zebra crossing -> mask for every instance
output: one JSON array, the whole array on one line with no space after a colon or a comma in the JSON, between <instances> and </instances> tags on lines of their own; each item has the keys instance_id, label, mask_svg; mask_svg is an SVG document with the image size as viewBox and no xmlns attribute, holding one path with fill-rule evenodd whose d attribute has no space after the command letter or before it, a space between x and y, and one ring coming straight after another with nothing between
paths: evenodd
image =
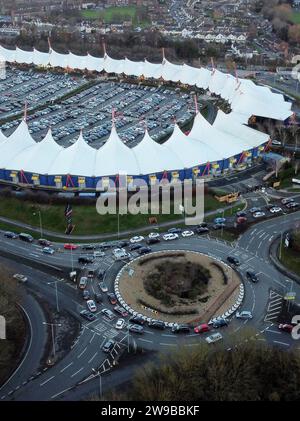
<instances>
[{"instance_id":1,"label":"zebra crossing","mask_svg":"<svg viewBox=\"0 0 300 421\"><path fill-rule=\"evenodd\" d=\"M99 331L105 338L112 339L118 336L119 332L115 329L113 327L109 328L108 327L108 326L103 323L98 323L95 327L95 329Z\"/></svg>"},{"instance_id":2,"label":"zebra crossing","mask_svg":"<svg viewBox=\"0 0 300 421\"><path fill-rule=\"evenodd\" d=\"M267 311L264 321L267 322L275 322L281 312L284 300L282 295L279 294L275 291L271 290L269 294L269 300L268 304Z\"/></svg>"}]
</instances>

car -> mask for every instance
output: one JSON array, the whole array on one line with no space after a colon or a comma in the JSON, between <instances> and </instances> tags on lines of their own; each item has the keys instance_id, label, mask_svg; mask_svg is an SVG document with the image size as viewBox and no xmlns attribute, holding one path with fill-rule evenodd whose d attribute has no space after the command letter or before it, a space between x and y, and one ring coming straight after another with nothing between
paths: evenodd
<instances>
[{"instance_id":1,"label":"car","mask_svg":"<svg viewBox=\"0 0 300 421\"><path fill-rule=\"evenodd\" d=\"M205 338L205 341L209 344L215 343L223 339L223 336L219 333L216 333L212 334L212 335Z\"/></svg>"},{"instance_id":2,"label":"car","mask_svg":"<svg viewBox=\"0 0 300 421\"><path fill-rule=\"evenodd\" d=\"M169 233L171 234L167 234L163 235L163 239L166 241L169 241L174 240L179 238L178 234L174 233Z\"/></svg>"},{"instance_id":3,"label":"car","mask_svg":"<svg viewBox=\"0 0 300 421\"><path fill-rule=\"evenodd\" d=\"M198 227L195 229L196 233L202 235L200 234L205 234L209 232L209 228L207 227Z\"/></svg>"},{"instance_id":4,"label":"car","mask_svg":"<svg viewBox=\"0 0 300 421\"><path fill-rule=\"evenodd\" d=\"M237 312L236 314L236 318L241 319L247 320L248 319L252 319L253 317L252 313L249 311L240 311L242 312Z\"/></svg>"},{"instance_id":5,"label":"car","mask_svg":"<svg viewBox=\"0 0 300 421\"><path fill-rule=\"evenodd\" d=\"M103 282L99 282L98 285L99 289L104 293L106 293L108 290L108 288L104 282L102 281Z\"/></svg>"},{"instance_id":6,"label":"car","mask_svg":"<svg viewBox=\"0 0 300 421\"><path fill-rule=\"evenodd\" d=\"M110 320L113 320L115 317L114 313L110 310L105 308L101 310L101 313Z\"/></svg>"},{"instance_id":7,"label":"car","mask_svg":"<svg viewBox=\"0 0 300 421\"><path fill-rule=\"evenodd\" d=\"M173 333L189 333L190 331L190 326L185 324L176 324L174 325L173 325L172 329L171 329Z\"/></svg>"},{"instance_id":8,"label":"car","mask_svg":"<svg viewBox=\"0 0 300 421\"><path fill-rule=\"evenodd\" d=\"M89 291L85 289L84 291L83 289L83 299L85 300L89 300L90 298L90 292Z\"/></svg>"},{"instance_id":9,"label":"car","mask_svg":"<svg viewBox=\"0 0 300 421\"><path fill-rule=\"evenodd\" d=\"M93 269L89 269L91 270L88 270L88 276L87 274L88 278L93 278L95 273L95 271Z\"/></svg>"},{"instance_id":10,"label":"car","mask_svg":"<svg viewBox=\"0 0 300 421\"><path fill-rule=\"evenodd\" d=\"M226 218L224 218L218 217L220 218L215 218L214 221L215 224L222 224L226 223Z\"/></svg>"},{"instance_id":11,"label":"car","mask_svg":"<svg viewBox=\"0 0 300 421\"><path fill-rule=\"evenodd\" d=\"M236 213L236 217L239 217L237 218L242 217L246 217L247 216L247 212L243 211L239 211Z\"/></svg>"},{"instance_id":12,"label":"car","mask_svg":"<svg viewBox=\"0 0 300 421\"><path fill-rule=\"evenodd\" d=\"M75 250L79 247L77 245L69 243L65 243L67 244L64 244L64 249L69 250Z\"/></svg>"},{"instance_id":13,"label":"car","mask_svg":"<svg viewBox=\"0 0 300 421\"><path fill-rule=\"evenodd\" d=\"M213 224L212 227L214 230L220 230L225 227L225 224L221 224L222 223L218 224Z\"/></svg>"},{"instance_id":14,"label":"car","mask_svg":"<svg viewBox=\"0 0 300 421\"><path fill-rule=\"evenodd\" d=\"M155 244L159 243L161 241L160 238L156 237L158 238L148 238L146 241L146 242L148 245Z\"/></svg>"},{"instance_id":15,"label":"car","mask_svg":"<svg viewBox=\"0 0 300 421\"><path fill-rule=\"evenodd\" d=\"M123 248L129 246L130 244L130 242L126 240L123 240L119 241L117 245L118 245L119 248Z\"/></svg>"},{"instance_id":16,"label":"car","mask_svg":"<svg viewBox=\"0 0 300 421\"><path fill-rule=\"evenodd\" d=\"M130 332L142 334L144 331L144 330L143 326L136 324L130 324L128 327L128 328Z\"/></svg>"},{"instance_id":17,"label":"car","mask_svg":"<svg viewBox=\"0 0 300 421\"><path fill-rule=\"evenodd\" d=\"M87 277L81 277L79 283L79 288L81 289L85 289L87 285L87 281L88 281Z\"/></svg>"},{"instance_id":18,"label":"car","mask_svg":"<svg viewBox=\"0 0 300 421\"><path fill-rule=\"evenodd\" d=\"M99 293L95 293L94 296L94 298L97 303L101 303L103 300L102 295Z\"/></svg>"},{"instance_id":19,"label":"car","mask_svg":"<svg viewBox=\"0 0 300 421\"><path fill-rule=\"evenodd\" d=\"M117 299L114 293L108 293L107 295L109 302L113 305L115 305L117 303Z\"/></svg>"},{"instance_id":20,"label":"car","mask_svg":"<svg viewBox=\"0 0 300 421\"><path fill-rule=\"evenodd\" d=\"M256 213L257 212L261 212L261 208L257 207L254 207L252 208L248 211L252 214Z\"/></svg>"},{"instance_id":21,"label":"car","mask_svg":"<svg viewBox=\"0 0 300 421\"><path fill-rule=\"evenodd\" d=\"M265 216L265 213L263 212L256 212L251 215L255 218L261 218Z\"/></svg>"},{"instance_id":22,"label":"car","mask_svg":"<svg viewBox=\"0 0 300 421\"><path fill-rule=\"evenodd\" d=\"M150 253L152 250L150 247L143 247L139 249L138 252L141 256L142 255Z\"/></svg>"},{"instance_id":23,"label":"car","mask_svg":"<svg viewBox=\"0 0 300 421\"><path fill-rule=\"evenodd\" d=\"M282 212L282 208L280 207L274 206L276 207L271 207L273 208L269 209L270 213L275 214L273 213L278 213Z\"/></svg>"},{"instance_id":24,"label":"car","mask_svg":"<svg viewBox=\"0 0 300 421\"><path fill-rule=\"evenodd\" d=\"M213 325L213 328L218 329L216 328L224 327L228 326L228 322L225 318L221 318L216 320L215 320L212 325Z\"/></svg>"},{"instance_id":25,"label":"car","mask_svg":"<svg viewBox=\"0 0 300 421\"><path fill-rule=\"evenodd\" d=\"M102 347L102 351L106 353L107 353L111 352L115 345L115 341L111 339L110 338L107 342L106 341Z\"/></svg>"},{"instance_id":26,"label":"car","mask_svg":"<svg viewBox=\"0 0 300 421\"><path fill-rule=\"evenodd\" d=\"M78 259L78 263L85 264L93 263L94 261L94 257L92 256L79 256Z\"/></svg>"},{"instance_id":27,"label":"car","mask_svg":"<svg viewBox=\"0 0 300 421\"><path fill-rule=\"evenodd\" d=\"M4 234L5 237L7 238L14 239L18 238L18 234L14 233L15 232L6 231Z\"/></svg>"},{"instance_id":28,"label":"car","mask_svg":"<svg viewBox=\"0 0 300 421\"><path fill-rule=\"evenodd\" d=\"M131 238L130 241L132 244L135 243L136 243L140 242L144 240L144 237L142 236L135 236Z\"/></svg>"},{"instance_id":29,"label":"car","mask_svg":"<svg viewBox=\"0 0 300 421\"><path fill-rule=\"evenodd\" d=\"M115 325L115 328L120 330L124 328L125 324L125 320L121 318L119 319L118 319Z\"/></svg>"},{"instance_id":30,"label":"car","mask_svg":"<svg viewBox=\"0 0 300 421\"><path fill-rule=\"evenodd\" d=\"M94 301L95 300L89 299L86 304L87 304L87 306L89 310L89 311L93 313L97 311L97 307Z\"/></svg>"},{"instance_id":31,"label":"car","mask_svg":"<svg viewBox=\"0 0 300 421\"><path fill-rule=\"evenodd\" d=\"M15 274L14 273L13 278L20 282L25 283L26 283L28 279L27 278L25 275L21 274L17 274L19 273Z\"/></svg>"},{"instance_id":32,"label":"car","mask_svg":"<svg viewBox=\"0 0 300 421\"><path fill-rule=\"evenodd\" d=\"M163 321L155 320L151 320L148 322L148 326L152 328L159 329L165 329L165 323Z\"/></svg>"},{"instance_id":33,"label":"car","mask_svg":"<svg viewBox=\"0 0 300 421\"><path fill-rule=\"evenodd\" d=\"M237 220L237 224L241 225L242 224L246 223L247 222L247 218L245 217L238 217Z\"/></svg>"},{"instance_id":34,"label":"car","mask_svg":"<svg viewBox=\"0 0 300 421\"><path fill-rule=\"evenodd\" d=\"M168 233L171 234L179 234L183 231L182 230L181 228L175 228L177 227L168 229Z\"/></svg>"},{"instance_id":35,"label":"car","mask_svg":"<svg viewBox=\"0 0 300 421\"><path fill-rule=\"evenodd\" d=\"M294 202L294 199L292 198L285 198L281 200L281 202L283 205L287 205L289 203Z\"/></svg>"},{"instance_id":36,"label":"car","mask_svg":"<svg viewBox=\"0 0 300 421\"><path fill-rule=\"evenodd\" d=\"M190 237L194 235L194 232L190 230L185 230L187 231L183 231L181 235L183 236L181 237Z\"/></svg>"},{"instance_id":37,"label":"car","mask_svg":"<svg viewBox=\"0 0 300 421\"><path fill-rule=\"evenodd\" d=\"M194 328L194 332L197 333L203 333L208 332L212 329L211 328L208 324L204 323L206 324L201 324L195 327Z\"/></svg>"},{"instance_id":38,"label":"car","mask_svg":"<svg viewBox=\"0 0 300 421\"><path fill-rule=\"evenodd\" d=\"M248 279L254 283L257 283L259 280L258 276L255 272L251 270L247 270L246 275Z\"/></svg>"},{"instance_id":39,"label":"car","mask_svg":"<svg viewBox=\"0 0 300 421\"><path fill-rule=\"evenodd\" d=\"M31 243L35 240L34 239L30 234L24 233L20 233L19 236L18 236L20 240Z\"/></svg>"},{"instance_id":40,"label":"car","mask_svg":"<svg viewBox=\"0 0 300 421\"><path fill-rule=\"evenodd\" d=\"M125 317L128 316L128 312L123 308L120 306L116 305L114 308L114 312L115 311L120 314L123 316L121 317Z\"/></svg>"},{"instance_id":41,"label":"car","mask_svg":"<svg viewBox=\"0 0 300 421\"><path fill-rule=\"evenodd\" d=\"M44 239L40 238L42 239L38 239L38 244L42 246L47 247L51 246L51 242L48 240Z\"/></svg>"},{"instance_id":42,"label":"car","mask_svg":"<svg viewBox=\"0 0 300 421\"><path fill-rule=\"evenodd\" d=\"M96 319L96 315L92 313L87 310L83 310L80 312L80 316L84 318L89 321L92 321Z\"/></svg>"},{"instance_id":43,"label":"car","mask_svg":"<svg viewBox=\"0 0 300 421\"><path fill-rule=\"evenodd\" d=\"M143 247L142 244L136 243L134 244L132 244L129 248L130 251L134 251L139 249Z\"/></svg>"},{"instance_id":44,"label":"car","mask_svg":"<svg viewBox=\"0 0 300 421\"><path fill-rule=\"evenodd\" d=\"M146 321L145 320L143 317L137 315L135 316L130 317L129 322L132 322L130 323L135 324L144 325Z\"/></svg>"},{"instance_id":45,"label":"car","mask_svg":"<svg viewBox=\"0 0 300 421\"><path fill-rule=\"evenodd\" d=\"M44 247L42 250L43 253L52 255L53 253L54 255L55 251L53 248L49 247Z\"/></svg>"},{"instance_id":46,"label":"car","mask_svg":"<svg viewBox=\"0 0 300 421\"><path fill-rule=\"evenodd\" d=\"M293 202L291 202L286 205L287 209L293 209L299 207L299 203Z\"/></svg>"},{"instance_id":47,"label":"car","mask_svg":"<svg viewBox=\"0 0 300 421\"><path fill-rule=\"evenodd\" d=\"M278 328L283 331L289 333L291 333L294 327L293 325L289 324L279 324Z\"/></svg>"},{"instance_id":48,"label":"car","mask_svg":"<svg viewBox=\"0 0 300 421\"><path fill-rule=\"evenodd\" d=\"M101 257L105 257L105 253L102 251L94 251L93 256L95 258Z\"/></svg>"},{"instance_id":49,"label":"car","mask_svg":"<svg viewBox=\"0 0 300 421\"><path fill-rule=\"evenodd\" d=\"M85 250L93 250L95 249L95 245L91 244L85 244L87 245L82 245L82 249Z\"/></svg>"},{"instance_id":50,"label":"car","mask_svg":"<svg viewBox=\"0 0 300 421\"><path fill-rule=\"evenodd\" d=\"M148 236L149 239L156 239L160 237L160 234L157 232L151 232Z\"/></svg>"},{"instance_id":51,"label":"car","mask_svg":"<svg viewBox=\"0 0 300 421\"><path fill-rule=\"evenodd\" d=\"M232 256L228 256L227 259L227 261L231 264L235 266L239 266L240 264L239 260L236 257Z\"/></svg>"},{"instance_id":52,"label":"car","mask_svg":"<svg viewBox=\"0 0 300 421\"><path fill-rule=\"evenodd\" d=\"M97 277L99 280L103 280L105 275L105 272L107 272L103 269L99 269L97 272Z\"/></svg>"}]
</instances>

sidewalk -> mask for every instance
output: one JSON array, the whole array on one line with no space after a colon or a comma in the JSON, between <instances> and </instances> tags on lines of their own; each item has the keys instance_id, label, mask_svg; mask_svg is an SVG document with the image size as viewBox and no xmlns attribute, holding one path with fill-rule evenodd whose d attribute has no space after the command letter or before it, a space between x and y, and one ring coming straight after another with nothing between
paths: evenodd
<instances>
[{"instance_id":1,"label":"sidewalk","mask_svg":"<svg viewBox=\"0 0 300 421\"><path fill-rule=\"evenodd\" d=\"M112 233L89 235L67 235L45 229L43 229L44 236L54 238L58 240L66 240L70 241L79 240L87 241L96 240L108 240L114 238L118 239L118 233ZM152 231L156 228L162 228L166 227L175 226L179 224L183 224L184 220L182 216L180 219L170 221L155 225L149 225L142 227L130 230L120 231L119 237L133 236L131 235L137 233L142 233L146 231ZM40 228L4 217L0 217L0 222L6 223L21 229L25 230L29 230L35 233L40 233ZM243 206L245 204L241 201L239 201L229 206L222 208L222 210L229 210L234 207L239 205ZM205 213L205 217L219 214L218 210L216 210Z\"/></svg>"}]
</instances>

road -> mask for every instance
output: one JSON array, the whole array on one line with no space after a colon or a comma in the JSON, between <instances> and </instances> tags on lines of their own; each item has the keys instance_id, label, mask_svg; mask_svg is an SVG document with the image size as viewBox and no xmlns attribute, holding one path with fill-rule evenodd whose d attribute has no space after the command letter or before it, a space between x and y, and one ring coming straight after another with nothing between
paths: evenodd
<instances>
[{"instance_id":1,"label":"road","mask_svg":"<svg viewBox=\"0 0 300 421\"><path fill-rule=\"evenodd\" d=\"M91 322L82 322L82 328L78 337L65 357L50 368L44 371L39 369L39 359L32 347L39 343L41 353L42 343L46 340L45 331L41 326L44 319L39 308L32 304L33 299L30 293L34 291L54 306L55 302L55 281L58 282L58 298L60 308L68 311L71 315L79 320L79 312L86 307L80 292L73 284L27 266L18 267L17 263L16 269L25 274L29 280L26 286L26 299L23 305L28 314L35 339L30 346L21 366L6 384L0 388L0 400L60 400L79 399L90 393L97 384L96 380L79 385L82 380L91 376L93 368L100 368L108 385L115 386L131 378L133 367L122 368L118 377L118 367L111 371L113 363L122 352L126 352L128 345L132 348L142 348L149 351L171 352L181 347L192 347L204 342L207 335L197 335L193 333L176 335L169 330L159 331L146 328L143 335L128 334L126 330L119 332L114 326L116 320L110 321L101 315L100 309L111 306L106 299L98 307L96 320ZM253 319L242 322L231 316L229 327L222 331L224 338L224 345L228 350L239 344L243 337L243 331L251 328L256 339L285 349L300 348L299 342L293 340L291 336L278 330L276 321L282 307L284 294L290 290L291 282L273 266L269 258L269 248L272 241L284 231L294 227L299 221L300 211L256 224L244 233L234 245L206 237L196 237L182 238L169 243L161 243L153 246L153 251L162 250L192 250L201 252L225 262L228 255L236 256L241 263L237 270L244 279L245 297L241 309L253 311ZM105 281L112 292L114 279L125 262L115 262L110 251L107 251L105 257L99 258L90 267L106 269ZM1 242L0 251L4 248L11 253L28 254L35 258L30 246L18 240L5 240ZM37 252L38 259L55 260L55 264L70 268L69 252L47 257ZM100 348L108 338L112 338L117 342L111 354L105 354ZM257 285L246 280L245 274L250 268L259 274L260 281ZM89 280L88 289L92 292L97 291L97 280ZM293 284L298 298L300 293L300 285Z\"/></svg>"}]
</instances>

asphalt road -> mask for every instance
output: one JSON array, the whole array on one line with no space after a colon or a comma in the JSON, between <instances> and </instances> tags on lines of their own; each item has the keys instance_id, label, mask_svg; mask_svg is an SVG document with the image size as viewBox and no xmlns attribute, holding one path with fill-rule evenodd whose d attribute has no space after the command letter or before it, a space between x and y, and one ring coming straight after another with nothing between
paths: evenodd
<instances>
[{"instance_id":1,"label":"asphalt road","mask_svg":"<svg viewBox=\"0 0 300 421\"><path fill-rule=\"evenodd\" d=\"M30 347L21 367L0 390L0 400L64 400L81 398L97 384L96 379L79 386L82 380L91 376L93 368L100 368L108 383L115 386L128 380L132 374L131 367L125 368L118 377L118 367L112 371L114 380L110 383L109 372L114 362L121 353L126 351L129 343L131 348L141 348L151 351L171 352L181 347L192 347L204 341L209 334L198 335L194 333L175 335L169 330L159 331L146 328L143 335L128 334L127 330L117 331L114 326L116 320L110 321L100 314L102 308L112 308L105 297L103 303L98 305L97 318L94 322L82 322L82 330L66 356L52 367L44 371L39 370L39 355ZM283 304L283 296L291 287L291 282L272 265L269 259L269 247L273 239L299 222L300 211L258 223L243 234L234 246L222 241L217 241L207 237L196 237L182 238L169 243L160 243L153 247L153 251L164 249L191 250L199 251L223 261L230 255L236 256L241 262L238 270L244 279L246 271L252 269L259 274L260 281L257 285L245 280L244 281L246 294L241 310L251 310L254 316L252 320L242 321L232 317L228 328L222 330L224 347L229 350L243 340L243 330L250 328L257 340L287 349L296 348L300 349L299 341L294 341L289 334L279 331L276 325L276 320ZM29 278L26 287L28 302L24 304L33 329L34 339L31 346L40 347L40 353L46 338L45 330L41 327L43 318L39 311L32 303L31 290L53 304L56 305L55 290L55 281L57 281L59 307L79 319L79 312L87 307L75 285L26 266L15 268ZM0 247L22 256L27 254L34 259L40 259L70 268L70 252L63 252L49 257L40 253L37 246L29 245L18 240L3 240ZM103 258L98 258L91 268L106 268L106 282L110 291L113 291L113 281L124 262L115 262L109 250ZM109 337L117 341L114 349L109 355L103 352L100 348ZM88 287L91 293L97 291L97 280L90 280ZM299 298L300 286L294 283L293 288ZM74 251L75 256L80 252Z\"/></svg>"}]
</instances>

